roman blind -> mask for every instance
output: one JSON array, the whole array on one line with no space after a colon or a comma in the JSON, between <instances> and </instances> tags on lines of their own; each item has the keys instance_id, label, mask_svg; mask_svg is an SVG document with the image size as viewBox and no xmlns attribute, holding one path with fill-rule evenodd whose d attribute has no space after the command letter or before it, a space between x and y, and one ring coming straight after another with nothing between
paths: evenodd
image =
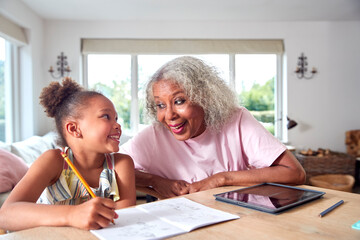
<instances>
[{"instance_id":1,"label":"roman blind","mask_svg":"<svg viewBox=\"0 0 360 240\"><path fill-rule=\"evenodd\" d=\"M216 54L216 53L223 54L225 53L230 54L243 54L250 53L255 54L278 53L284 53L284 47L283 40L275 39L266 40L236 39L82 39L82 44L81 48L83 54L105 54L109 53L128 54L205 54L209 53Z\"/></svg>"},{"instance_id":2,"label":"roman blind","mask_svg":"<svg viewBox=\"0 0 360 240\"><path fill-rule=\"evenodd\" d=\"M0 35L4 38L16 44L21 45L27 44L27 40L26 36L25 29L20 26L12 21L1 15L0 16Z\"/></svg>"}]
</instances>

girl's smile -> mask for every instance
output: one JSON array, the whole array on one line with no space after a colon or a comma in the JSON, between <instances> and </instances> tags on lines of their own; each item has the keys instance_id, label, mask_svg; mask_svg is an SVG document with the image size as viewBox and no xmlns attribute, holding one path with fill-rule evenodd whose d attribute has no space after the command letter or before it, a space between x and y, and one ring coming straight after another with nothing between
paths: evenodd
<instances>
[{"instance_id":1,"label":"girl's smile","mask_svg":"<svg viewBox=\"0 0 360 240\"><path fill-rule=\"evenodd\" d=\"M120 133L113 134L108 136L110 139L115 141L119 143L120 143L120 139L121 133L119 132Z\"/></svg>"},{"instance_id":2,"label":"girl's smile","mask_svg":"<svg viewBox=\"0 0 360 240\"><path fill-rule=\"evenodd\" d=\"M89 104L87 108L83 110L83 116L79 122L79 127L83 136L83 140L86 141L87 148L92 149L102 152L108 153L113 152L117 152L119 149L119 145L121 133L121 127L119 123L117 123L118 117L115 109L112 102L105 97L101 96L96 96L89 100Z\"/></svg>"}]
</instances>

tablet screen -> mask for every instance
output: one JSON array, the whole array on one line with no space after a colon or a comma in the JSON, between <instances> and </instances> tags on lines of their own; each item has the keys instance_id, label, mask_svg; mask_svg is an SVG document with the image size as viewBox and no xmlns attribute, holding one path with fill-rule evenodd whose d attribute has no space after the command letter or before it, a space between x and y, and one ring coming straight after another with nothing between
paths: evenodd
<instances>
[{"instance_id":1,"label":"tablet screen","mask_svg":"<svg viewBox=\"0 0 360 240\"><path fill-rule=\"evenodd\" d=\"M325 194L322 192L305 189L283 185L267 183L262 184L237 190L214 195L217 199L261 210L271 212L277 212L293 206L295 206L305 202L319 197Z\"/></svg>"}]
</instances>

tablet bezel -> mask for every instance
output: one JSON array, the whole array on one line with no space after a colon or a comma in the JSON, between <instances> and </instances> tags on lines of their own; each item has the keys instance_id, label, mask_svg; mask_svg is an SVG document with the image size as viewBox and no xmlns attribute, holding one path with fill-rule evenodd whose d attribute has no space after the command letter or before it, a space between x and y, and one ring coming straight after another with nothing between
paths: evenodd
<instances>
[{"instance_id":1,"label":"tablet bezel","mask_svg":"<svg viewBox=\"0 0 360 240\"><path fill-rule=\"evenodd\" d=\"M269 213L279 213L285 210L301 205L305 203L322 197L325 193L325 192L318 191L314 190L291 186L284 185L275 183L261 183L263 184L258 184L253 186L242 188L230 191L214 194L216 200L222 201L224 202L233 204L261 211ZM269 185L287 188L301 190L301 191L315 193L315 194L311 196L307 196L305 199L297 200L297 201L284 206L279 207L274 209L265 207L266 206L261 206L246 202L244 202L228 198L222 197L221 195L228 193L236 192L241 191L239 192L245 191L249 189L261 186L266 186L264 185Z\"/></svg>"}]
</instances>

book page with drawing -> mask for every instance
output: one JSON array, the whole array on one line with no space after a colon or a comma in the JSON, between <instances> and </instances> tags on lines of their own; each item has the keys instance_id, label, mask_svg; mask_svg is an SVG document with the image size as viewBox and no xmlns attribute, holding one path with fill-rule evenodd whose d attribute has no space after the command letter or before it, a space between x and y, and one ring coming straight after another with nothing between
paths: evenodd
<instances>
[{"instance_id":1,"label":"book page with drawing","mask_svg":"<svg viewBox=\"0 0 360 240\"><path fill-rule=\"evenodd\" d=\"M197 228L221 222L239 218L239 216L231 214L205 206L185 198L178 198L170 199L139 205L134 208L121 209L116 211L119 216L115 221L115 225L111 225L107 228L96 230L91 230L92 233L101 239L105 240L122 239L160 239L188 232Z\"/></svg>"}]
</instances>

